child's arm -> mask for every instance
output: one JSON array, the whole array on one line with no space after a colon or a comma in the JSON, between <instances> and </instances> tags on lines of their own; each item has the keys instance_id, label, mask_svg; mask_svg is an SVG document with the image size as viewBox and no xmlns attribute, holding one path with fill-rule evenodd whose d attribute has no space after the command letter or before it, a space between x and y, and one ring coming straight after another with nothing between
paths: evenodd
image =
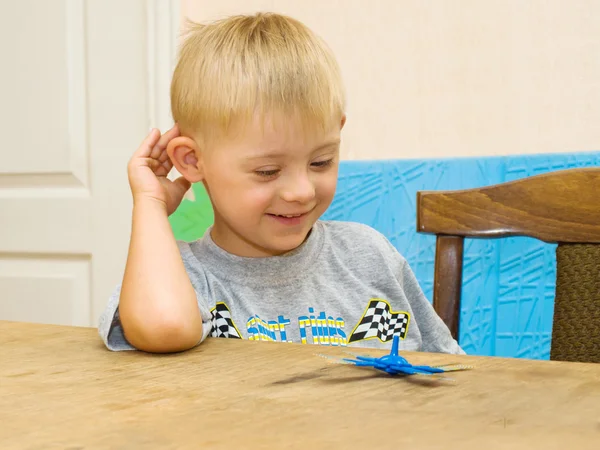
<instances>
[{"instance_id":1,"label":"child's arm","mask_svg":"<svg viewBox=\"0 0 600 450\"><path fill-rule=\"evenodd\" d=\"M152 130L131 159L128 166L128 174L134 202L130 245L119 300L119 316L126 339L137 349L150 352L169 352L186 350L197 344L202 337L202 321L194 289L187 274L167 217L177 208L190 185L183 177L173 183L165 177L173 166L166 153L167 143L179 133L175 127L161 137L157 130Z\"/></svg>"}]
</instances>

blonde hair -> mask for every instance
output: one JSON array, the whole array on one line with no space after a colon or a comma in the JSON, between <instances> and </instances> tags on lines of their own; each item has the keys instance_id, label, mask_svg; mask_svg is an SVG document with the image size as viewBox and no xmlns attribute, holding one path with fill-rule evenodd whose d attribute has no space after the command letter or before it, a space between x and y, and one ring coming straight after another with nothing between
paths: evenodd
<instances>
[{"instance_id":1,"label":"blonde hair","mask_svg":"<svg viewBox=\"0 0 600 450\"><path fill-rule=\"evenodd\" d=\"M192 24L181 47L171 86L171 106L174 119L184 134L208 136L227 133L232 126L245 123L258 115L262 122L268 117L274 120L273 116L294 117L300 119L303 127L329 127L340 120L345 111L345 95L339 67L329 47L301 22L283 15L271 13L259 13L251 16L239 15L220 20L207 25Z\"/></svg>"}]
</instances>

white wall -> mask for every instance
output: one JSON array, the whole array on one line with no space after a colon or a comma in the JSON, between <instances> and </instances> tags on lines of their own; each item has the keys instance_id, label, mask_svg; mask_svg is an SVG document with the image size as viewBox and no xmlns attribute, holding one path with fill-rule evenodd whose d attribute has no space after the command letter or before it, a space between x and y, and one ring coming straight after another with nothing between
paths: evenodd
<instances>
[{"instance_id":1,"label":"white wall","mask_svg":"<svg viewBox=\"0 0 600 450\"><path fill-rule=\"evenodd\" d=\"M343 70L349 98L348 123L344 135L344 156L348 159L377 159L522 154L600 150L600 2L575 0L463 0L459 1L387 0L218 0L181 0L181 15L196 21L212 20L226 15L267 10L285 13L300 19L325 38L337 55Z\"/></svg>"}]
</instances>

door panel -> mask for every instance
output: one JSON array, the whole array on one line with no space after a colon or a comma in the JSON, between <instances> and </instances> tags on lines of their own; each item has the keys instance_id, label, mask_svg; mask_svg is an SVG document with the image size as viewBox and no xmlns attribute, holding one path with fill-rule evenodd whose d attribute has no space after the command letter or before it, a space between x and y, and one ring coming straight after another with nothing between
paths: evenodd
<instances>
[{"instance_id":1,"label":"door panel","mask_svg":"<svg viewBox=\"0 0 600 450\"><path fill-rule=\"evenodd\" d=\"M3 69L0 73L0 123L3 141L0 162L0 319L90 326L95 326L111 292L122 276L130 233L131 199L126 173L127 161L151 126L164 126L152 122L149 107L157 96L164 98L165 84L154 84L155 76L149 77L150 63L160 58L150 52L171 47L175 40L156 46L156 39L164 39L165 32L155 37L155 30L166 22L156 12L159 2L104 0L67 0L63 1L15 0L7 3L0 18L0 53L3 59Z\"/></svg>"}]
</instances>

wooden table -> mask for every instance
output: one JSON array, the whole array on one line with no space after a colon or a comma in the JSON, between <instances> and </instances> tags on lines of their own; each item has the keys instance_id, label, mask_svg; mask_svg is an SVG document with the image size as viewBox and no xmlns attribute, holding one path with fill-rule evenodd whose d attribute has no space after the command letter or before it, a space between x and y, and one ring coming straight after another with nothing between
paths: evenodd
<instances>
[{"instance_id":1,"label":"wooden table","mask_svg":"<svg viewBox=\"0 0 600 450\"><path fill-rule=\"evenodd\" d=\"M62 449L297 448L313 450L318 448L477 449L600 449L600 365L478 357L460 357L437 354L402 353L410 362L432 364L455 362L475 364L475 370L453 373L454 382L434 382L424 378L388 376L366 369L334 364L314 354L342 355L342 349L227 339L209 339L195 350L173 355L152 355L139 352L112 353L104 348L95 329L0 322L0 449Z\"/></svg>"}]
</instances>

